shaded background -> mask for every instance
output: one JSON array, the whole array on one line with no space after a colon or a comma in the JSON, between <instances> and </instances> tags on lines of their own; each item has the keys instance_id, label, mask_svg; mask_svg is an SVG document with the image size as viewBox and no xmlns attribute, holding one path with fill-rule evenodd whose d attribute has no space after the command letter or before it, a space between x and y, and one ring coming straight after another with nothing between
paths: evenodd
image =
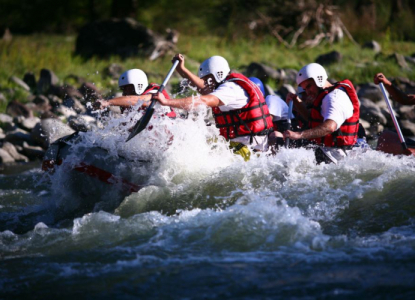
<instances>
[{"instance_id":1,"label":"shaded background","mask_svg":"<svg viewBox=\"0 0 415 300\"><path fill-rule=\"evenodd\" d=\"M115 17L132 17L144 25L156 31L163 31L168 27L173 28L185 34L195 35L206 34L224 35L230 38L235 38L239 36L251 36L259 37L270 34L270 28L285 28L279 32L286 38L294 34L294 29L304 11L315 8L319 3L338 6L333 10L339 14L344 23L356 40L361 42L370 38L381 38L386 36L393 40L415 40L415 7L410 0L350 0L326 1L304 0L295 1L275 0L221 0L204 1L200 0L183 0L174 2L165 0L69 0L65 1L47 0L0 0L0 29L2 33L8 27L12 33L26 34L37 33L72 34L88 22ZM269 18L271 24L265 24L264 20L259 15Z\"/></svg>"}]
</instances>

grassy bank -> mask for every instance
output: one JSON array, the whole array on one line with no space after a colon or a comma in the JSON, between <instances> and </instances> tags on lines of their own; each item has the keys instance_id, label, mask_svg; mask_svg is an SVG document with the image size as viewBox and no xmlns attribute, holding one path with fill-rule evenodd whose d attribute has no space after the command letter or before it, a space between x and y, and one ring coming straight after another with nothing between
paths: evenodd
<instances>
[{"instance_id":1,"label":"grassy bank","mask_svg":"<svg viewBox=\"0 0 415 300\"><path fill-rule=\"evenodd\" d=\"M343 62L327 67L330 77L337 79L349 78L357 84L371 81L375 73L381 71L390 76L403 76L415 81L415 71L401 69L396 62L386 57L395 52L405 55L412 55L415 51L415 43L381 41L382 54L376 57L373 51L360 48L346 41L335 45L324 45L311 49L294 49L290 50L278 45L275 39L252 40L248 39L243 39L232 41L219 37L199 37L181 36L178 45L180 52L185 54L189 57L187 65L195 73L200 62L212 55L221 55L227 58L232 68L241 71L251 62L261 62L277 68L292 68L297 69L306 64L314 61L318 55L335 50L339 51L343 56ZM135 68L140 68L149 73L149 81L159 82L169 69L171 65L171 57L166 57L152 62L143 58L130 58L122 61L119 57L113 57L106 59L99 59L95 58L87 61L73 55L75 44L75 37L38 35L31 36L15 36L11 42L0 41L0 89L5 96L7 100L15 99L24 102L26 94L22 91L17 91L14 95L7 89L15 87L9 80L12 75L22 78L26 72L31 71L38 77L41 69L46 68L54 71L61 81L70 74L74 74L94 83L97 87L107 93L116 87L109 79L102 76L102 70L112 63L119 63L124 69ZM0 111L4 111L6 103L2 102L0 106ZM279 82L267 82L277 88Z\"/></svg>"}]
</instances>

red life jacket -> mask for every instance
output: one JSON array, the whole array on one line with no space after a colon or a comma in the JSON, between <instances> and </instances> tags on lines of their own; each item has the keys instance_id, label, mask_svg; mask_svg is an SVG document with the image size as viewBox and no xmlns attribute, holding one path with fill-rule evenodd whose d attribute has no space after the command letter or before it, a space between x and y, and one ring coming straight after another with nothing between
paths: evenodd
<instances>
[{"instance_id":1,"label":"red life jacket","mask_svg":"<svg viewBox=\"0 0 415 300\"><path fill-rule=\"evenodd\" d=\"M258 87L242 74L232 73L226 77L225 82L233 82L237 84L246 91L249 97L249 100L247 104L241 108L223 112L217 107L212 108L216 123L216 127L220 129L220 134L227 139L232 139L243 136L251 136L251 138L256 135L266 135L273 130L273 123L269 111L262 93Z\"/></svg>"},{"instance_id":2,"label":"red life jacket","mask_svg":"<svg viewBox=\"0 0 415 300\"><path fill-rule=\"evenodd\" d=\"M322 138L312 139L318 144L323 144L328 147L332 147L353 146L357 142L359 125L360 106L356 91L352 83L348 80L344 80L335 84L331 87L322 91L314 101L311 110L311 115L310 128L314 128L323 123L324 119L321 113L321 107L323 98L328 94L334 90L340 88L346 92L353 106L353 115L344 122L337 131Z\"/></svg>"},{"instance_id":3,"label":"red life jacket","mask_svg":"<svg viewBox=\"0 0 415 300\"><path fill-rule=\"evenodd\" d=\"M158 90L160 87L159 85L154 83L150 83L146 90L143 93L143 95L148 94L152 91L154 90ZM173 109L169 107L170 111L170 112L165 115L169 117L170 118L176 118L176 114L174 110ZM165 89L162 92L166 99L170 99L170 97L168 93L167 93Z\"/></svg>"}]
</instances>

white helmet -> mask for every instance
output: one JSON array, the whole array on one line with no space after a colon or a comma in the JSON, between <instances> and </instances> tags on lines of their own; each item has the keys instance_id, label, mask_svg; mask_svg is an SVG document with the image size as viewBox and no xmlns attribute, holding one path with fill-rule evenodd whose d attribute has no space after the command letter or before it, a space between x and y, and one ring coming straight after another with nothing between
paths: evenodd
<instances>
[{"instance_id":1,"label":"white helmet","mask_svg":"<svg viewBox=\"0 0 415 300\"><path fill-rule=\"evenodd\" d=\"M132 69L125 72L120 76L119 81L118 83L119 87L131 84L134 86L135 91L137 95L141 95L144 92L148 85L148 80L146 75L142 70L138 69Z\"/></svg>"},{"instance_id":2,"label":"white helmet","mask_svg":"<svg viewBox=\"0 0 415 300\"><path fill-rule=\"evenodd\" d=\"M220 56L212 56L204 61L200 66L198 73L199 78L201 78L207 75L212 74L214 77L217 83L219 83L223 81L227 76L230 72L230 68L228 63L225 58L224 58Z\"/></svg>"},{"instance_id":3,"label":"white helmet","mask_svg":"<svg viewBox=\"0 0 415 300\"><path fill-rule=\"evenodd\" d=\"M326 81L328 77L325 69L319 64L315 63L312 63L305 66L298 72L296 80L297 84L299 85L304 81L308 79L313 78L315 82L318 87L322 88Z\"/></svg>"}]
</instances>

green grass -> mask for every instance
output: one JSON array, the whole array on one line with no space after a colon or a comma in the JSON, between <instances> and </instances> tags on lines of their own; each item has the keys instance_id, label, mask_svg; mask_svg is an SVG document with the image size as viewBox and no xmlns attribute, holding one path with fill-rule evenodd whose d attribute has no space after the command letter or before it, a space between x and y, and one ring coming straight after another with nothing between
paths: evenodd
<instances>
[{"instance_id":1,"label":"green grass","mask_svg":"<svg viewBox=\"0 0 415 300\"><path fill-rule=\"evenodd\" d=\"M374 53L369 50L362 49L346 41L333 45L326 44L312 49L287 49L277 44L276 39L268 38L259 40L249 39L240 39L231 41L224 37L212 36L194 37L181 35L179 40L178 49L188 57L187 66L191 71L196 72L200 62L212 55L222 55L229 61L231 68L241 71L252 62L261 62L277 68L293 68L297 70L306 64L314 61L318 55L336 50L343 54L343 59L341 63L332 65L327 68L330 78L341 79L347 78L356 84L367 82L371 82L375 73L382 72L391 77L400 76L415 80L415 72L408 70L403 70L392 61L385 58L395 52L405 55L412 55L415 51L415 43L401 42L392 42L388 39L382 42L382 54L377 59ZM148 73L150 82L160 82L171 66L171 57L166 57L152 62L145 58L131 58L123 60L115 56L108 59L99 59L95 58L85 61L73 55L75 44L75 37L68 36L31 35L33 36L14 36L12 42L8 43L0 40L0 91L5 95L7 100L26 101L27 93L19 91L13 94L9 89L15 86L8 81L11 76L22 78L26 72L32 71L38 79L41 68L51 69L60 79L62 84L66 76L73 74L84 78L93 83L106 94L117 88L111 80L102 76L102 71L112 63L118 63L126 70L132 68L139 68ZM4 112L6 103L0 101L0 112ZM276 88L281 83L274 82L267 82ZM173 78L172 82L178 82L179 78Z\"/></svg>"}]
</instances>

